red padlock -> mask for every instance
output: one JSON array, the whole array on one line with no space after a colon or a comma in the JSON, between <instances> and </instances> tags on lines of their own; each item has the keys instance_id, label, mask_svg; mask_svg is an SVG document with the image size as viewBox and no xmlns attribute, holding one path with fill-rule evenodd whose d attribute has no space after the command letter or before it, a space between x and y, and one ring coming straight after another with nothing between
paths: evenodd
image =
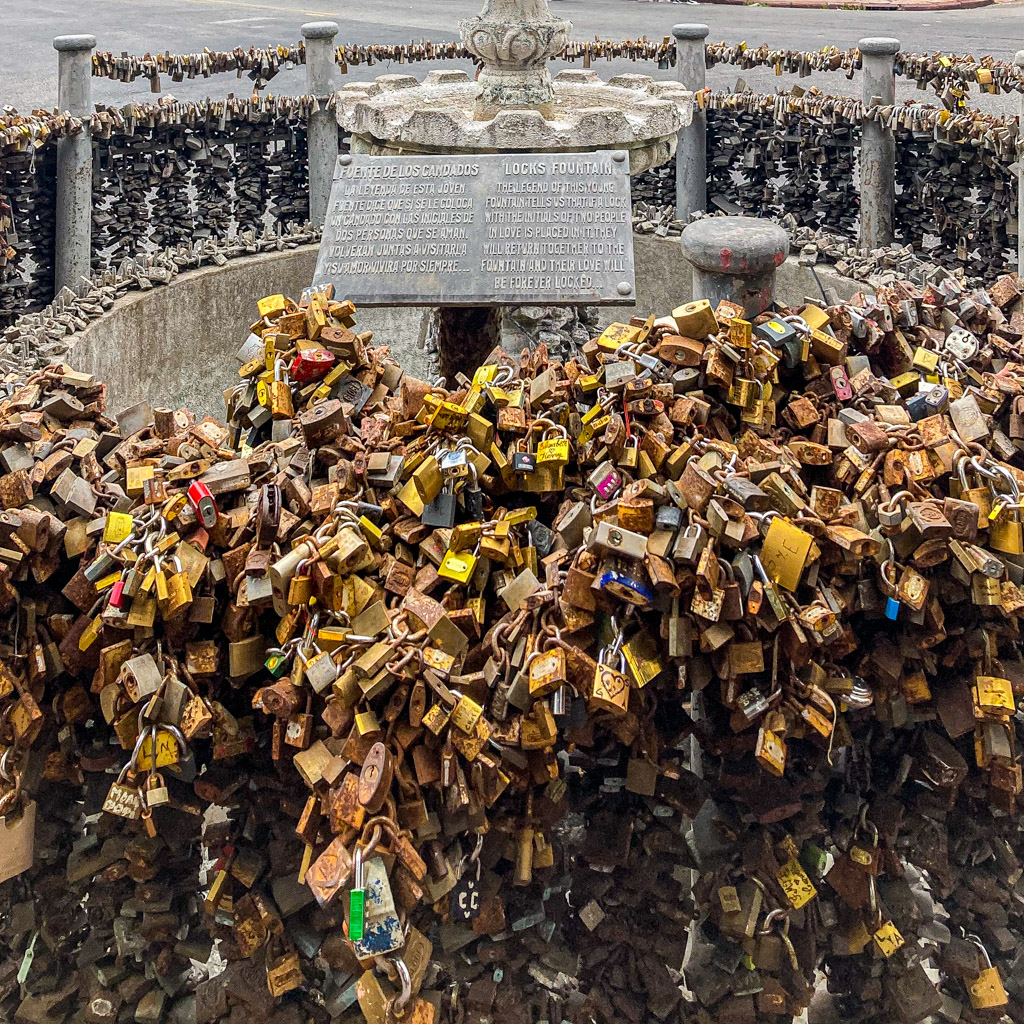
<instances>
[{"instance_id":1,"label":"red padlock","mask_svg":"<svg viewBox=\"0 0 1024 1024\"><path fill-rule=\"evenodd\" d=\"M290 379L304 383L323 378L335 362L335 356L327 350L322 348L311 348L299 352L294 359L289 371Z\"/></svg>"},{"instance_id":2,"label":"red padlock","mask_svg":"<svg viewBox=\"0 0 1024 1024\"><path fill-rule=\"evenodd\" d=\"M199 481L195 481L188 487L187 496L202 526L209 529L216 525L218 517L218 512L213 496L208 486Z\"/></svg>"},{"instance_id":3,"label":"red padlock","mask_svg":"<svg viewBox=\"0 0 1024 1024\"><path fill-rule=\"evenodd\" d=\"M833 388L837 397L841 401L850 401L853 397L853 391L848 377L845 368L841 366L834 366L830 368L830 377Z\"/></svg>"},{"instance_id":4,"label":"red padlock","mask_svg":"<svg viewBox=\"0 0 1024 1024\"><path fill-rule=\"evenodd\" d=\"M119 579L114 584L111 593L109 603L111 607L120 610L124 609L127 599L124 593L125 583L123 579Z\"/></svg>"}]
</instances>

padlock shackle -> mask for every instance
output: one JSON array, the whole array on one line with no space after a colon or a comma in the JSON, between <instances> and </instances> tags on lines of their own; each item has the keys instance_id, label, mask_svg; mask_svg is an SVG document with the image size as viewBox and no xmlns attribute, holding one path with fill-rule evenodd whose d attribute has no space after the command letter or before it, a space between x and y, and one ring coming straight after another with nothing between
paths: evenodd
<instances>
[{"instance_id":1,"label":"padlock shackle","mask_svg":"<svg viewBox=\"0 0 1024 1024\"><path fill-rule=\"evenodd\" d=\"M411 976L407 965L402 957L388 957L386 961L395 968L402 982L402 991L389 999L386 1005L386 1017L400 1019L404 1016L407 1005L412 996Z\"/></svg>"},{"instance_id":2,"label":"padlock shackle","mask_svg":"<svg viewBox=\"0 0 1024 1024\"><path fill-rule=\"evenodd\" d=\"M977 947L982 954L985 960L985 970L991 969L993 965L989 954L980 937L975 934L964 932L965 938Z\"/></svg>"}]
</instances>

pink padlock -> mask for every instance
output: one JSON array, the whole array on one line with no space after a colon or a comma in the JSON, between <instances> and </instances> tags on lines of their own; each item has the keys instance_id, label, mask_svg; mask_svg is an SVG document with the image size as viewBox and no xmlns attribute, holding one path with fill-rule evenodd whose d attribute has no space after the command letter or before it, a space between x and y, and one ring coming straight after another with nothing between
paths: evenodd
<instances>
[{"instance_id":1,"label":"pink padlock","mask_svg":"<svg viewBox=\"0 0 1024 1024\"><path fill-rule=\"evenodd\" d=\"M602 500L608 500L617 492L622 483L622 477L610 461L605 461L598 466L589 477L589 481Z\"/></svg>"},{"instance_id":2,"label":"pink padlock","mask_svg":"<svg viewBox=\"0 0 1024 1024\"><path fill-rule=\"evenodd\" d=\"M834 366L830 368L830 377L833 388L837 397L841 401L850 401L853 397L853 391L848 377L845 368L841 366Z\"/></svg>"},{"instance_id":3,"label":"pink padlock","mask_svg":"<svg viewBox=\"0 0 1024 1024\"><path fill-rule=\"evenodd\" d=\"M109 605L116 609L121 610L125 607L127 599L124 593L125 585L124 580L119 579L113 586L110 597Z\"/></svg>"}]
</instances>

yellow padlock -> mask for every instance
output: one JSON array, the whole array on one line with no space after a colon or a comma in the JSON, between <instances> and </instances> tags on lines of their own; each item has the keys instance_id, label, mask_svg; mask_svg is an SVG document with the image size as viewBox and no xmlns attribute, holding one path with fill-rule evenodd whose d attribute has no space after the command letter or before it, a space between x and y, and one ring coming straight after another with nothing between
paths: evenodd
<instances>
[{"instance_id":1,"label":"yellow padlock","mask_svg":"<svg viewBox=\"0 0 1024 1024\"><path fill-rule=\"evenodd\" d=\"M131 535L134 523L134 518L130 514L113 512L108 513L104 527L103 538L104 542L116 544L121 542Z\"/></svg>"},{"instance_id":2,"label":"yellow padlock","mask_svg":"<svg viewBox=\"0 0 1024 1024\"><path fill-rule=\"evenodd\" d=\"M545 431L543 438L538 445L536 459L538 464L547 464L563 466L569 464L570 444L568 432L564 427L554 425Z\"/></svg>"},{"instance_id":3,"label":"yellow padlock","mask_svg":"<svg viewBox=\"0 0 1024 1024\"><path fill-rule=\"evenodd\" d=\"M795 591L799 585L807 556L811 549L813 536L779 516L775 516L772 520L762 546L761 561L771 581L791 591Z\"/></svg>"},{"instance_id":4,"label":"yellow padlock","mask_svg":"<svg viewBox=\"0 0 1024 1024\"><path fill-rule=\"evenodd\" d=\"M967 983L969 995L973 1009L980 1010L1003 1006L1008 1003L1008 997L1002 982L998 969L992 965L989 955L980 941L974 936L967 937L977 945L984 958L986 965L977 978Z\"/></svg>"},{"instance_id":5,"label":"yellow padlock","mask_svg":"<svg viewBox=\"0 0 1024 1024\"><path fill-rule=\"evenodd\" d=\"M477 561L477 554L480 546L478 542L475 552L459 552L447 550L437 571L437 575L457 583L464 584L468 583L473 574Z\"/></svg>"},{"instance_id":6,"label":"yellow padlock","mask_svg":"<svg viewBox=\"0 0 1024 1024\"><path fill-rule=\"evenodd\" d=\"M991 548L1009 554L1019 555L1024 554L1024 524L1020 521L1019 514L1016 509L1008 510L1005 506L997 505L989 515L989 538Z\"/></svg>"}]
</instances>

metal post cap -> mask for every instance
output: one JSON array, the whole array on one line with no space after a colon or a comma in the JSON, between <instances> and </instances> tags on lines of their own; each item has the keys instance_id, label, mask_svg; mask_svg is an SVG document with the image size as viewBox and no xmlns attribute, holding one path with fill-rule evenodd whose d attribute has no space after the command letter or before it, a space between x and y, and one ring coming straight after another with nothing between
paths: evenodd
<instances>
[{"instance_id":1,"label":"metal post cap","mask_svg":"<svg viewBox=\"0 0 1024 1024\"><path fill-rule=\"evenodd\" d=\"M869 37L860 40L858 47L863 55L873 56L894 55L900 51L901 45L898 39L887 37Z\"/></svg>"},{"instance_id":2,"label":"metal post cap","mask_svg":"<svg viewBox=\"0 0 1024 1024\"><path fill-rule=\"evenodd\" d=\"M789 250L788 235L782 227L764 219L739 216L706 217L688 225L682 230L681 245L687 261L705 272L744 276L760 274L778 267L785 260Z\"/></svg>"},{"instance_id":3,"label":"metal post cap","mask_svg":"<svg viewBox=\"0 0 1024 1024\"><path fill-rule=\"evenodd\" d=\"M301 31L304 38L309 39L333 39L340 29L338 23L330 21L318 21L306 23L301 26Z\"/></svg>"},{"instance_id":4,"label":"metal post cap","mask_svg":"<svg viewBox=\"0 0 1024 1024\"><path fill-rule=\"evenodd\" d=\"M95 36L91 34L75 34L55 37L53 41L53 47L58 51L63 52L93 50L97 46L97 41Z\"/></svg>"},{"instance_id":5,"label":"metal post cap","mask_svg":"<svg viewBox=\"0 0 1024 1024\"><path fill-rule=\"evenodd\" d=\"M692 40L703 39L707 37L710 30L708 25L696 24L678 24L673 26L672 31L673 36L677 39L686 40Z\"/></svg>"}]
</instances>

